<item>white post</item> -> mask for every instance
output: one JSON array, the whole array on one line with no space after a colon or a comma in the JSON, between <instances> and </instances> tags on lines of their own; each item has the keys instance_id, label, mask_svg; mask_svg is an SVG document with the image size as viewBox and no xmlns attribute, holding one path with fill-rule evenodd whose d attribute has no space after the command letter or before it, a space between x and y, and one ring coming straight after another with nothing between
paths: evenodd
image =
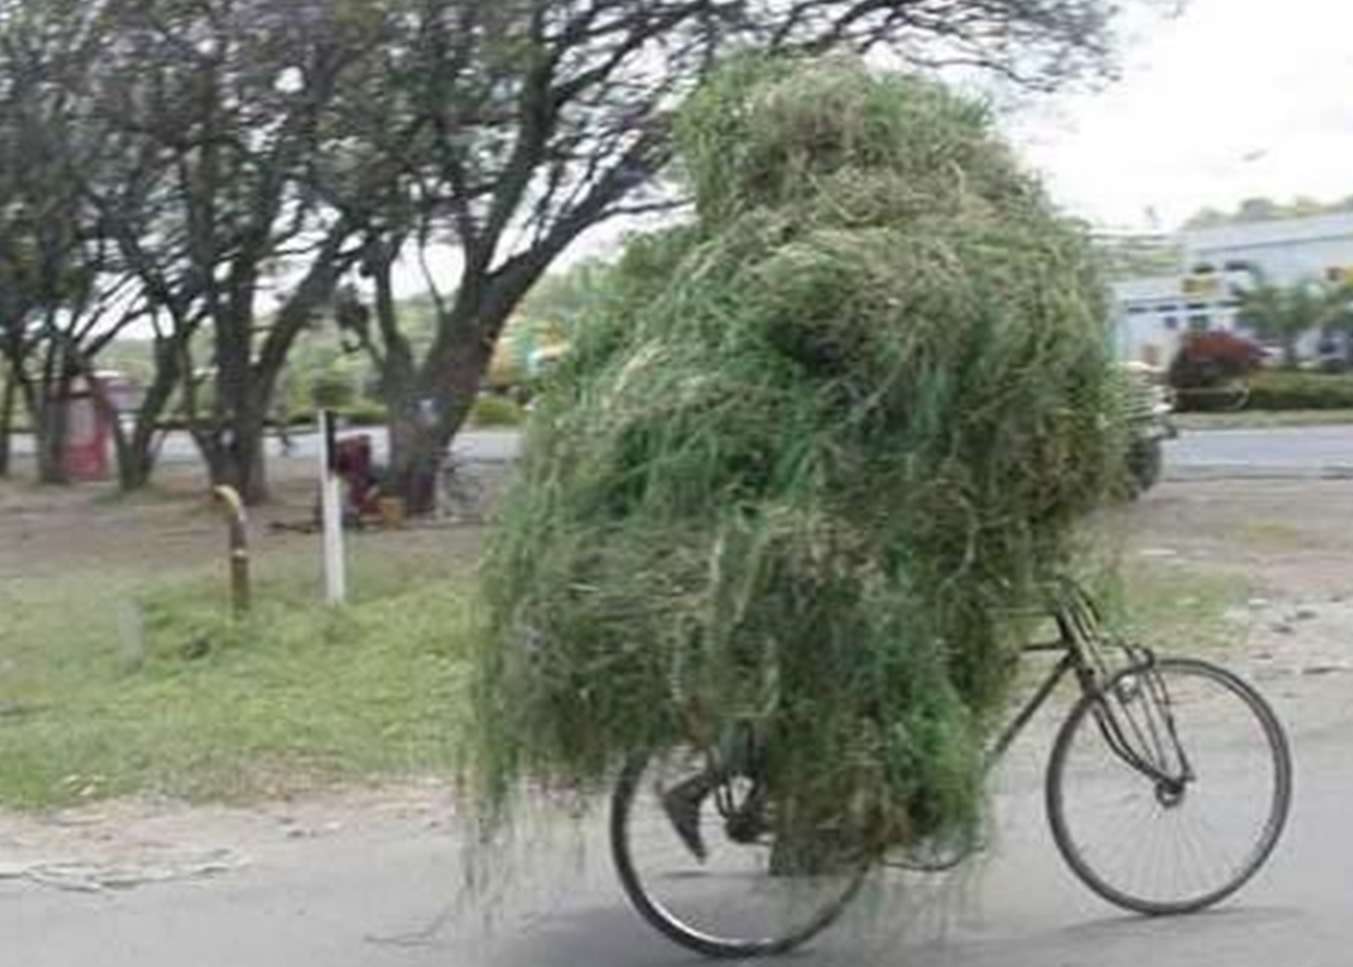
<instances>
[{"instance_id":1,"label":"white post","mask_svg":"<svg viewBox=\"0 0 1353 967\"><path fill-rule=\"evenodd\" d=\"M340 487L341 483L335 469L334 436L334 415L329 409L320 409L318 414L320 471L321 475L321 512L323 528L323 549L326 595L326 603L339 604L345 600L346 588Z\"/></svg>"}]
</instances>

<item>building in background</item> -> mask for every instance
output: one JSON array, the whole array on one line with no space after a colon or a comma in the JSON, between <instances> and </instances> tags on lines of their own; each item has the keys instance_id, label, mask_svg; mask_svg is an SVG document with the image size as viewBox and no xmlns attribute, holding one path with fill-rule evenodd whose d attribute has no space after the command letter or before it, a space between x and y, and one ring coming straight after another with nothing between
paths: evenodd
<instances>
[{"instance_id":1,"label":"building in background","mask_svg":"<svg viewBox=\"0 0 1353 967\"><path fill-rule=\"evenodd\" d=\"M1249 223L1182 231L1177 237L1180 260L1177 272L1114 282L1114 332L1120 357L1157 366L1169 365L1185 332L1218 329L1243 331L1236 321L1240 291L1260 279L1270 284L1287 286L1312 281L1353 281L1353 212ZM1298 351L1311 356L1321 335L1312 333L1303 338Z\"/></svg>"}]
</instances>

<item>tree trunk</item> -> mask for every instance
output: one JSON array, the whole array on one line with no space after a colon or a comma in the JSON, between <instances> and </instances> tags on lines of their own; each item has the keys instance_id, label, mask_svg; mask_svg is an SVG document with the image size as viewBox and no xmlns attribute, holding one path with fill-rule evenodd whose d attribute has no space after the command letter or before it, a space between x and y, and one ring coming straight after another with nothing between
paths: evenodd
<instances>
[{"instance_id":1,"label":"tree trunk","mask_svg":"<svg viewBox=\"0 0 1353 967\"><path fill-rule=\"evenodd\" d=\"M558 241L511 260L486 280L464 278L454 304L438 320L436 337L414 380L406 381L417 387L412 406L392 410L392 438L391 473L397 492L404 497L410 513L426 513L434 508L436 475L449 444L469 416L498 339L511 313L565 243ZM391 398L391 387L386 388L387 404Z\"/></svg>"},{"instance_id":2,"label":"tree trunk","mask_svg":"<svg viewBox=\"0 0 1353 967\"><path fill-rule=\"evenodd\" d=\"M214 400L210 414L202 416L190 411L189 420L194 438L206 462L211 486L230 486L250 506L265 502L269 496L265 469L264 436L267 411L279 367L253 360L251 310L247 309L217 320L215 340L217 368Z\"/></svg>"},{"instance_id":3,"label":"tree trunk","mask_svg":"<svg viewBox=\"0 0 1353 967\"><path fill-rule=\"evenodd\" d=\"M1294 370L1298 368L1299 364L1297 349L1297 342L1298 336L1295 334L1284 334L1282 338L1283 366L1285 369Z\"/></svg>"},{"instance_id":4,"label":"tree trunk","mask_svg":"<svg viewBox=\"0 0 1353 967\"><path fill-rule=\"evenodd\" d=\"M122 493L131 493L140 490L148 484L153 470L153 462L150 458L148 443L138 452L136 430L140 428L139 417L131 437L118 425L114 431L114 441L118 486Z\"/></svg>"},{"instance_id":5,"label":"tree trunk","mask_svg":"<svg viewBox=\"0 0 1353 967\"><path fill-rule=\"evenodd\" d=\"M210 481L213 486L227 485L233 488L249 506L265 502L269 496L264 448L264 420L249 407L228 423L224 432L214 435L202 449L207 461Z\"/></svg>"},{"instance_id":6,"label":"tree trunk","mask_svg":"<svg viewBox=\"0 0 1353 967\"><path fill-rule=\"evenodd\" d=\"M414 514L428 513L435 508L436 477L450 443L469 415L492 354L492 344L479 340L465 340L453 364L440 371L429 362L424 367L418 383L421 390L411 407L405 406L391 422L391 475L397 493L404 497L408 511Z\"/></svg>"},{"instance_id":7,"label":"tree trunk","mask_svg":"<svg viewBox=\"0 0 1353 967\"><path fill-rule=\"evenodd\" d=\"M42 484L65 485L70 482L64 459L66 432L66 408L70 382L68 377L51 382L44 381L35 387L29 382L25 387L25 396L33 426L38 479Z\"/></svg>"},{"instance_id":8,"label":"tree trunk","mask_svg":"<svg viewBox=\"0 0 1353 967\"><path fill-rule=\"evenodd\" d=\"M11 448L13 417L17 393L17 384L12 374L6 370L3 391L0 395L0 478L6 478L10 475L11 465Z\"/></svg>"},{"instance_id":9,"label":"tree trunk","mask_svg":"<svg viewBox=\"0 0 1353 967\"><path fill-rule=\"evenodd\" d=\"M153 474L158 455L156 436L159 422L174 393L183 370L179 344L182 338L157 339L155 377L145 393L129 437L119 426L115 437L117 456L119 488L124 492L132 492L148 484Z\"/></svg>"},{"instance_id":10,"label":"tree trunk","mask_svg":"<svg viewBox=\"0 0 1353 967\"><path fill-rule=\"evenodd\" d=\"M263 434L279 376L297 336L322 308L331 303L338 281L352 260L339 254L349 229L343 223L332 228L310 263L308 270L273 320L267 336L255 354L253 300L255 279L250 268L237 283L227 311L214 318L217 371L215 417L203 421L190 414L195 438L206 459L212 484L233 486L247 504L256 505L269 499Z\"/></svg>"},{"instance_id":11,"label":"tree trunk","mask_svg":"<svg viewBox=\"0 0 1353 967\"><path fill-rule=\"evenodd\" d=\"M63 457L65 429L64 407L52 405L43 408L43 417L37 422L41 429L35 426L35 451L39 483L51 485L66 485L71 482Z\"/></svg>"}]
</instances>

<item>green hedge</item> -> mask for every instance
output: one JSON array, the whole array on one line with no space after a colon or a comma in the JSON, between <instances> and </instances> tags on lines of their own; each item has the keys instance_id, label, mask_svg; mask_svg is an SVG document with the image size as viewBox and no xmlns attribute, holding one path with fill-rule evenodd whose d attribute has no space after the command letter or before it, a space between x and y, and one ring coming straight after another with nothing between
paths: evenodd
<instances>
[{"instance_id":1,"label":"green hedge","mask_svg":"<svg viewBox=\"0 0 1353 967\"><path fill-rule=\"evenodd\" d=\"M387 410L383 403L377 401L361 399L339 408L339 413L348 420L349 425L358 426L384 426L387 422Z\"/></svg>"},{"instance_id":2,"label":"green hedge","mask_svg":"<svg viewBox=\"0 0 1353 967\"><path fill-rule=\"evenodd\" d=\"M1262 410L1353 409L1353 376L1283 371L1271 371L1254 374L1250 382L1250 397L1247 409Z\"/></svg>"},{"instance_id":3,"label":"green hedge","mask_svg":"<svg viewBox=\"0 0 1353 967\"><path fill-rule=\"evenodd\" d=\"M473 427L514 427L519 425L525 420L525 411L519 404L507 397L495 395L488 395L477 398L468 420Z\"/></svg>"},{"instance_id":4,"label":"green hedge","mask_svg":"<svg viewBox=\"0 0 1353 967\"><path fill-rule=\"evenodd\" d=\"M495 395L485 395L477 399L468 418L468 425L474 427L509 427L521 425L525 418L525 412L521 406L509 398ZM338 408L338 412L347 419L349 426L383 426L386 422L386 411L384 405L376 401L361 400Z\"/></svg>"}]
</instances>

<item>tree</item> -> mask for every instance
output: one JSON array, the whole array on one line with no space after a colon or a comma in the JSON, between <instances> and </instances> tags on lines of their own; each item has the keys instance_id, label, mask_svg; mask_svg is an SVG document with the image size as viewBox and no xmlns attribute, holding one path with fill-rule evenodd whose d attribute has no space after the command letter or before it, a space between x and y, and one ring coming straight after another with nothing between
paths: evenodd
<instances>
[{"instance_id":1,"label":"tree","mask_svg":"<svg viewBox=\"0 0 1353 967\"><path fill-rule=\"evenodd\" d=\"M1183 249L1176 241L1152 236L1106 236L1096 237L1092 235L1095 251L1100 256L1101 270L1106 278L1112 281L1150 276L1177 274L1183 258Z\"/></svg>"},{"instance_id":2,"label":"tree","mask_svg":"<svg viewBox=\"0 0 1353 967\"><path fill-rule=\"evenodd\" d=\"M1261 365L1264 354L1262 347L1225 329L1186 333L1182 339L1179 349L1169 366L1168 377L1170 386L1179 390L1192 390L1218 387L1227 382L1244 378Z\"/></svg>"},{"instance_id":3,"label":"tree","mask_svg":"<svg viewBox=\"0 0 1353 967\"><path fill-rule=\"evenodd\" d=\"M674 203L656 179L668 160L667 110L717 59L748 47L780 52L865 51L883 44L916 67L982 67L1014 82L1043 90L1086 72L1108 73L1113 5L1106 0L744 0L314 0L112 0L82 5L66 0L40 5L0 0L4 27L49 10L43 36L67 36L81 70L51 75L42 96L64 100L78 149L59 168L80 182L81 238L106 240L118 263L107 274L128 273L154 333L156 371L136 426L117 440L124 487L142 483L154 462L150 444L162 408L179 395L214 482L234 484L251 502L267 495L261 435L279 372L300 330L329 305L348 270L360 272L391 423L396 478L417 507L425 502L439 455L467 414L496 340L515 305L571 243L599 221ZM463 263L455 279L429 278L435 326L426 348L411 342L392 298L395 265L439 243L455 246ZM279 296L275 313L261 311L270 288ZM198 334L206 336L210 356L194 353Z\"/></svg>"},{"instance_id":4,"label":"tree","mask_svg":"<svg viewBox=\"0 0 1353 967\"><path fill-rule=\"evenodd\" d=\"M7 361L0 354L0 372L2 376L0 383L0 478L8 477L10 473L13 419L17 397L17 386Z\"/></svg>"},{"instance_id":5,"label":"tree","mask_svg":"<svg viewBox=\"0 0 1353 967\"><path fill-rule=\"evenodd\" d=\"M1306 196L1298 196L1288 203L1281 203L1265 197L1254 197L1243 200L1234 212L1229 213L1210 207L1202 208L1183 223L1184 229L1203 229L1289 218L1295 218L1347 212L1353 211L1353 195L1338 201L1326 203Z\"/></svg>"},{"instance_id":6,"label":"tree","mask_svg":"<svg viewBox=\"0 0 1353 967\"><path fill-rule=\"evenodd\" d=\"M1239 205L1236 213L1235 220L1242 223L1266 221L1283 217L1284 210L1282 206L1270 199L1262 197L1245 198Z\"/></svg>"},{"instance_id":7,"label":"tree","mask_svg":"<svg viewBox=\"0 0 1353 967\"><path fill-rule=\"evenodd\" d=\"M4 397L0 404L0 436L5 437L4 470L8 462L8 435L16 398L22 398L36 437L39 479L48 483L65 483L66 404L75 378L91 375L93 358L139 311L134 299L128 299L124 277L83 191L85 181L99 164L101 133L82 112L80 97L97 42L92 20L81 6L56 0L51 5L0 4L0 353L6 365Z\"/></svg>"},{"instance_id":8,"label":"tree","mask_svg":"<svg viewBox=\"0 0 1353 967\"><path fill-rule=\"evenodd\" d=\"M350 29L344 5L282 3L268 0L210 0L192 5L167 0L123 0L108 4L108 39L99 76L98 116L115 128L114 140L125 170L96 189L102 216L155 309L157 377L147 402L161 407L179 385L191 432L208 465L212 482L231 484L252 503L267 496L262 442L264 426L279 372L298 333L329 301L346 263L343 248L351 227L303 188L302 174L315 160L338 77L363 52L359 29ZM265 288L285 276L294 279L264 328L258 307ZM193 358L193 335L200 330L210 335L211 358ZM133 449L142 450L150 427L139 425ZM211 381L211 394L198 393L203 374Z\"/></svg>"},{"instance_id":9,"label":"tree","mask_svg":"<svg viewBox=\"0 0 1353 967\"><path fill-rule=\"evenodd\" d=\"M390 413L393 477L415 511L428 505L439 456L468 414L499 335L514 308L560 254L587 229L609 218L672 204L672 196L655 191L655 178L669 161L668 107L727 53L751 47L773 52L865 51L883 45L915 67L977 66L1029 87L1047 89L1086 71L1108 71L1113 7L1099 0L915 0L903 3L850 0L750 0L736 4L689 0L509 0L493 3L411 0L385 7L383 55L345 78L358 84L345 99L333 143L343 150L323 153L314 173L316 190L345 218L358 224L365 244L361 270L371 302L365 324ZM401 255L416 259L432 243L456 245L463 261L454 286L427 275L436 310L436 336L425 353L414 354L402 330L390 280Z\"/></svg>"},{"instance_id":10,"label":"tree","mask_svg":"<svg viewBox=\"0 0 1353 967\"><path fill-rule=\"evenodd\" d=\"M1326 306L1325 317L1320 324L1325 335L1337 333L1342 334L1344 345L1344 366L1353 365L1353 280L1346 280L1341 282L1324 284Z\"/></svg>"},{"instance_id":11,"label":"tree","mask_svg":"<svg viewBox=\"0 0 1353 967\"><path fill-rule=\"evenodd\" d=\"M1353 289L1313 280L1289 286L1281 286L1268 283L1261 278L1257 284L1240 292L1241 306L1236 319L1262 338L1279 341L1283 352L1283 366L1295 369L1298 364L1297 343L1303 335L1311 332L1353 328Z\"/></svg>"},{"instance_id":12,"label":"tree","mask_svg":"<svg viewBox=\"0 0 1353 967\"><path fill-rule=\"evenodd\" d=\"M520 304L520 313L564 340L571 338L579 327L616 297L614 276L616 269L614 263L595 257L582 260L562 271L548 273L529 291Z\"/></svg>"}]
</instances>

